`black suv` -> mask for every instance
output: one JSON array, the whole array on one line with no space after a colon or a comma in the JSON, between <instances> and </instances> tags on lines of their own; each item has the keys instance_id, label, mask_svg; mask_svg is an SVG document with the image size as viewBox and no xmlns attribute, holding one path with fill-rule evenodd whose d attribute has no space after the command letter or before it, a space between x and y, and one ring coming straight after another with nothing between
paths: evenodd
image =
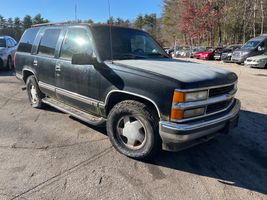
<instances>
[{"instance_id":1,"label":"black suv","mask_svg":"<svg viewBox=\"0 0 267 200\"><path fill-rule=\"evenodd\" d=\"M219 133L226 133L237 125L240 102L233 97L237 89L237 77L234 73L220 69L190 62L179 61L171 59L150 35L140 30L104 25L74 24L48 24L36 26L26 30L19 44L16 56L16 76L26 83L27 92L32 106L40 109L44 104L48 104L81 120L94 125L106 125L109 138L114 147L121 153L133 158L142 159L155 155L158 149L176 151L210 139Z\"/></svg>"}]
</instances>

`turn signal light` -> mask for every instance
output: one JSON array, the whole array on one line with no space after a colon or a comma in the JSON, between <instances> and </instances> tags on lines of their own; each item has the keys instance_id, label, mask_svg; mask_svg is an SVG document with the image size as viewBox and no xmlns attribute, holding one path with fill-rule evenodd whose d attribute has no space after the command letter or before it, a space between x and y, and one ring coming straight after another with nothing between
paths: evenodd
<instances>
[{"instance_id":1,"label":"turn signal light","mask_svg":"<svg viewBox=\"0 0 267 200\"><path fill-rule=\"evenodd\" d=\"M171 120L178 120L183 118L184 116L184 111L183 110L175 109L172 108L171 113Z\"/></svg>"},{"instance_id":2,"label":"turn signal light","mask_svg":"<svg viewBox=\"0 0 267 200\"><path fill-rule=\"evenodd\" d=\"M173 98L173 103L178 103L185 102L185 93L176 91L174 91Z\"/></svg>"}]
</instances>

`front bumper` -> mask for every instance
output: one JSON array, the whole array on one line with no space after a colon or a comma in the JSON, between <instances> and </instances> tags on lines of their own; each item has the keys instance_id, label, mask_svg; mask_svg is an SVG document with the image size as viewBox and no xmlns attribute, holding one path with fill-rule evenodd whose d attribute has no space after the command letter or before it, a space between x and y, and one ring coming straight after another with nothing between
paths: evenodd
<instances>
[{"instance_id":1,"label":"front bumper","mask_svg":"<svg viewBox=\"0 0 267 200\"><path fill-rule=\"evenodd\" d=\"M214 58L216 60L221 60L221 56L219 55L215 55Z\"/></svg>"},{"instance_id":2,"label":"front bumper","mask_svg":"<svg viewBox=\"0 0 267 200\"><path fill-rule=\"evenodd\" d=\"M162 149L170 151L178 151L209 140L214 137L221 132L228 133L230 129L236 127L238 123L239 112L241 105L240 101L236 99L235 103L227 113L219 117L218 117L204 121L204 120L184 124L180 124L164 121L160 121L159 126L159 131L161 138L163 142Z\"/></svg>"},{"instance_id":3,"label":"front bumper","mask_svg":"<svg viewBox=\"0 0 267 200\"><path fill-rule=\"evenodd\" d=\"M265 67L265 63L261 62L251 62L245 61L244 65L245 63L245 66L250 67L260 68L264 68Z\"/></svg>"},{"instance_id":4,"label":"front bumper","mask_svg":"<svg viewBox=\"0 0 267 200\"><path fill-rule=\"evenodd\" d=\"M231 61L235 63L244 63L247 57L248 56L241 57L237 57L233 56L235 57L232 56Z\"/></svg>"}]
</instances>

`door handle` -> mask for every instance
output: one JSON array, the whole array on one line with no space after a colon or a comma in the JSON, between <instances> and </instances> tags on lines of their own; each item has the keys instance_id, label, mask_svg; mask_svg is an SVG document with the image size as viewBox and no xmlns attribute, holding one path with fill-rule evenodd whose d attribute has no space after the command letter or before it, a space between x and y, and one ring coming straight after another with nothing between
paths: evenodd
<instances>
[{"instance_id":1,"label":"door handle","mask_svg":"<svg viewBox=\"0 0 267 200\"><path fill-rule=\"evenodd\" d=\"M56 73L57 72L60 72L61 71L61 67L58 63L55 68Z\"/></svg>"},{"instance_id":2,"label":"door handle","mask_svg":"<svg viewBox=\"0 0 267 200\"><path fill-rule=\"evenodd\" d=\"M33 66L37 66L38 65L38 61L35 59L33 62Z\"/></svg>"}]
</instances>

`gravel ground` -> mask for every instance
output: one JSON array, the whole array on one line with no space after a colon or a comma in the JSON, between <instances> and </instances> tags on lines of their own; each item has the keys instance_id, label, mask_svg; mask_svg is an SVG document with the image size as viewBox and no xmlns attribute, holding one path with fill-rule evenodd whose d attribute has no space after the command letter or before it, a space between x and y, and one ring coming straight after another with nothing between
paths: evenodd
<instances>
[{"instance_id":1,"label":"gravel ground","mask_svg":"<svg viewBox=\"0 0 267 200\"><path fill-rule=\"evenodd\" d=\"M237 94L242 103L242 108L239 127L234 130L230 135L222 135L207 143L176 153L163 152L153 161L146 163L133 160L117 153L112 147L106 135L105 129L97 128L90 126L72 118L67 115L49 107L45 110L34 109L30 107L23 85L14 77L14 73L0 71L0 199L62 199L66 200L83 199L166 199L170 200L187 199L201 199L205 200L212 199L267 199L267 86L267 70L259 69L251 69L232 64L223 64L219 62L196 61L234 71L239 77L239 90Z\"/></svg>"}]
</instances>

